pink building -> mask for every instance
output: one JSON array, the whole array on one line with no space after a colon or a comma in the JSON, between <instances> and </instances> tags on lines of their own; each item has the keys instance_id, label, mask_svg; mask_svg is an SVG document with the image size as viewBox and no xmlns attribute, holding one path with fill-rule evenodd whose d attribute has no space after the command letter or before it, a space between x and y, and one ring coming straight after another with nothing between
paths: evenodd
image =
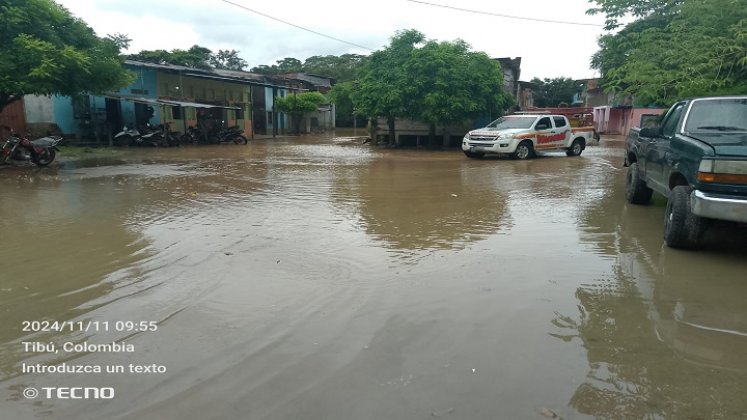
<instances>
[{"instance_id":1,"label":"pink building","mask_svg":"<svg viewBox=\"0 0 747 420\"><path fill-rule=\"evenodd\" d=\"M598 106L593 108L595 129L601 134L612 134L627 135L632 127L642 127L649 126L656 123L660 115L667 110L664 108L651 108L635 107L628 105L622 106Z\"/></svg>"}]
</instances>

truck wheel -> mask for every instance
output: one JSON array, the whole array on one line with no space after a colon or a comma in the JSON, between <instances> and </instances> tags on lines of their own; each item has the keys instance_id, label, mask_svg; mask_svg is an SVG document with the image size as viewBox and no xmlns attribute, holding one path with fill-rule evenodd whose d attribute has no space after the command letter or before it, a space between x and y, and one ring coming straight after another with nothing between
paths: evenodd
<instances>
[{"instance_id":1,"label":"truck wheel","mask_svg":"<svg viewBox=\"0 0 747 420\"><path fill-rule=\"evenodd\" d=\"M702 235L706 226L706 220L692 213L690 203L690 196L691 188L688 186L676 186L671 192L666 208L665 215L664 240L668 246L674 248L691 249L699 247L701 243Z\"/></svg>"},{"instance_id":2,"label":"truck wheel","mask_svg":"<svg viewBox=\"0 0 747 420\"><path fill-rule=\"evenodd\" d=\"M567 156L579 156L582 152L584 149L584 144L582 140L577 139L572 142L572 143L570 147L568 148L566 152Z\"/></svg>"},{"instance_id":3,"label":"truck wheel","mask_svg":"<svg viewBox=\"0 0 747 420\"><path fill-rule=\"evenodd\" d=\"M534 153L533 147L531 141L525 140L520 143L517 147L513 155L517 159L523 160L532 157Z\"/></svg>"},{"instance_id":4,"label":"truck wheel","mask_svg":"<svg viewBox=\"0 0 747 420\"><path fill-rule=\"evenodd\" d=\"M652 196L653 190L649 188L641 177L638 164L635 162L629 165L626 180L626 185L625 198L629 203L642 205L650 202Z\"/></svg>"},{"instance_id":5,"label":"truck wheel","mask_svg":"<svg viewBox=\"0 0 747 420\"><path fill-rule=\"evenodd\" d=\"M476 159L483 158L485 154L480 152L476 152L464 151L464 154L468 157L474 159Z\"/></svg>"}]
</instances>

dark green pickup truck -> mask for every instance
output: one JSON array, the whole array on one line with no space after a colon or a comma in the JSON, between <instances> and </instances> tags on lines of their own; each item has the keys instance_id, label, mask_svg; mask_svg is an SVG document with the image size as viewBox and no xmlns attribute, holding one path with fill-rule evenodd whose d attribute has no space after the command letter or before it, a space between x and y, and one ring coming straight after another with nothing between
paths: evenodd
<instances>
[{"instance_id":1,"label":"dark green pickup truck","mask_svg":"<svg viewBox=\"0 0 747 420\"><path fill-rule=\"evenodd\" d=\"M668 198L665 216L664 240L668 246L679 248L697 248L701 243L701 238L711 221L718 220L741 223L747 223L747 96L709 97L686 100L674 104L663 117L659 126L631 130L626 141L625 165L628 169L626 187L626 200L634 204L648 204L654 191Z\"/></svg>"}]
</instances>

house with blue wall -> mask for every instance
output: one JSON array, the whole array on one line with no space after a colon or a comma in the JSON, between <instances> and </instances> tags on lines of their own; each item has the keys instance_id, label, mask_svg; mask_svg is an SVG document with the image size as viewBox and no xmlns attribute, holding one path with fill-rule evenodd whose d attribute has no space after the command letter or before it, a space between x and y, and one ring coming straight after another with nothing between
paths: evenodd
<instances>
[{"instance_id":1,"label":"house with blue wall","mask_svg":"<svg viewBox=\"0 0 747 420\"><path fill-rule=\"evenodd\" d=\"M26 102L36 104L26 110L27 119L35 122L28 127L32 132L35 127L60 134L69 139L96 139L103 145L125 126L138 128L147 125L169 124L174 132L185 132L189 126L197 125L200 118L206 116L227 125L239 125L249 137L255 134L273 136L286 133L290 126L288 116L275 111L275 97L282 97L299 90L298 83L289 78L255 74L241 71L210 69L199 69L168 64L157 64L126 60L124 66L135 74L135 80L127 87L101 95L30 97Z\"/></svg>"}]
</instances>

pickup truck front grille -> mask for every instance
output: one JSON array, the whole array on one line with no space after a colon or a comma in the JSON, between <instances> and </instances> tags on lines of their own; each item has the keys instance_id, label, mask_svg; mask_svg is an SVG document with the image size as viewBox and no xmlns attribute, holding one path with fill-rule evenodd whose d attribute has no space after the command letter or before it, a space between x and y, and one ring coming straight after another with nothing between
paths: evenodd
<instances>
[{"instance_id":1,"label":"pickup truck front grille","mask_svg":"<svg viewBox=\"0 0 747 420\"><path fill-rule=\"evenodd\" d=\"M475 141L487 141L491 142L496 140L496 137L494 136L478 136L472 135L471 137L470 135L470 140Z\"/></svg>"}]
</instances>

